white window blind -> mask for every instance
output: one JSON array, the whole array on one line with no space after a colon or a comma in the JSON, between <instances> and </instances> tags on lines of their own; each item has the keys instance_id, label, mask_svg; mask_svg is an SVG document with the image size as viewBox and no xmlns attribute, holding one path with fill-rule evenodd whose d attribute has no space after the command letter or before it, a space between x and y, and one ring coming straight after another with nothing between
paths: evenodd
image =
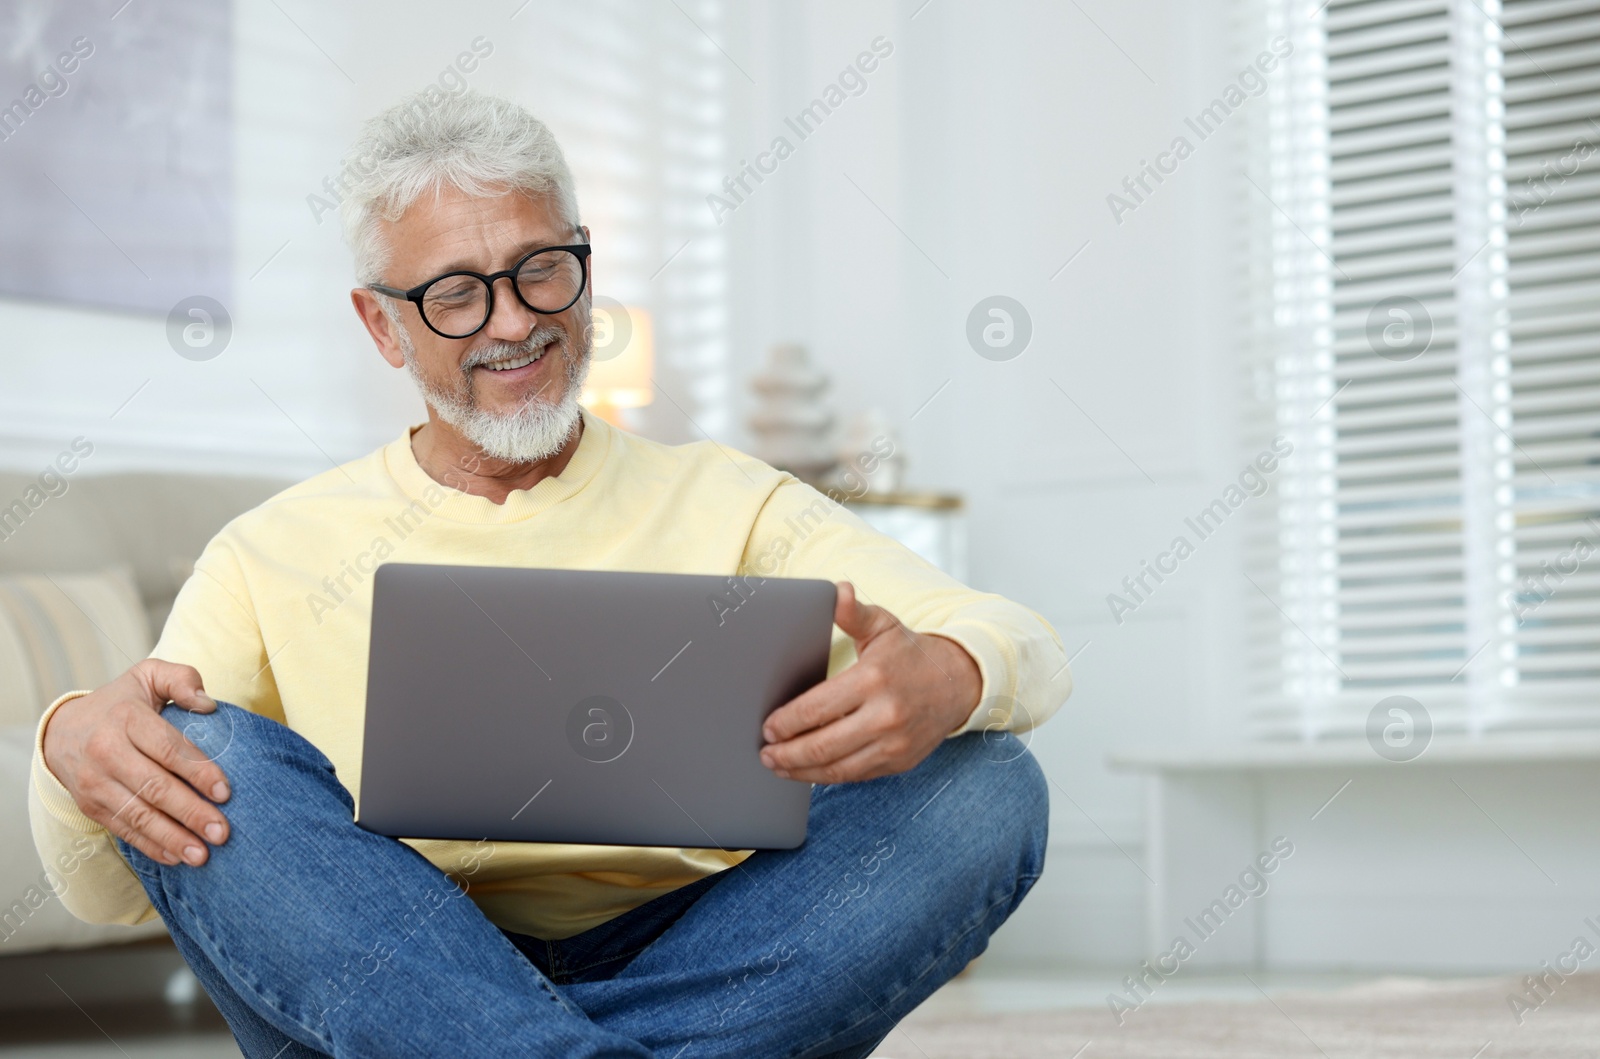
<instances>
[{"instance_id":1,"label":"white window blind","mask_svg":"<svg viewBox=\"0 0 1600 1059\"><path fill-rule=\"evenodd\" d=\"M1249 554L1252 717L1258 735L1311 737L1360 731L1371 708L1390 694L1411 695L1445 731L1600 724L1600 525L1600 376L1600 154L1576 145L1600 144L1600 0L1242 0L1241 38L1248 55L1283 34L1295 48L1248 124L1246 430L1253 452L1279 433L1295 444L1272 498L1251 511Z\"/></svg>"},{"instance_id":2,"label":"white window blind","mask_svg":"<svg viewBox=\"0 0 1600 1059\"><path fill-rule=\"evenodd\" d=\"M653 314L657 391L653 405L637 411L638 426L647 433L676 441L722 434L729 426L731 402L726 356L726 240L705 205L705 196L719 187L725 167L724 83L732 67L715 42L724 32L724 0L683 0L676 4L648 4L635 0L600 0L596 3L546 7L538 14L537 33L546 41L519 97L555 131L574 171L582 212L596 242L594 293Z\"/></svg>"},{"instance_id":3,"label":"white window blind","mask_svg":"<svg viewBox=\"0 0 1600 1059\"><path fill-rule=\"evenodd\" d=\"M1555 724L1600 713L1600 414L1600 3L1547 0L1505 0L1501 18L1510 42L1505 48L1505 124L1511 409L1518 448L1515 473L1516 554L1515 648L1520 712L1537 723Z\"/></svg>"}]
</instances>

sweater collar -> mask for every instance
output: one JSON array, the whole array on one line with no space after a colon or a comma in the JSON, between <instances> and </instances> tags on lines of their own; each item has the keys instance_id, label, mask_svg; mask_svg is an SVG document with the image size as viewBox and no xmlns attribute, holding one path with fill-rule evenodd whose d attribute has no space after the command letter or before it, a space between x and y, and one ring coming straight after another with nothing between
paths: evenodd
<instances>
[{"instance_id":1,"label":"sweater collar","mask_svg":"<svg viewBox=\"0 0 1600 1059\"><path fill-rule=\"evenodd\" d=\"M399 438L385 447L383 453L385 468L406 496L426 506L430 512L458 522L490 524L522 521L550 508L577 493L595 477L611 450L614 428L586 410L580 409L584 430L575 453L561 473L541 480L529 489L513 490L503 504L444 485L431 478L420 466L411 445L411 437L422 424L408 426Z\"/></svg>"}]
</instances>

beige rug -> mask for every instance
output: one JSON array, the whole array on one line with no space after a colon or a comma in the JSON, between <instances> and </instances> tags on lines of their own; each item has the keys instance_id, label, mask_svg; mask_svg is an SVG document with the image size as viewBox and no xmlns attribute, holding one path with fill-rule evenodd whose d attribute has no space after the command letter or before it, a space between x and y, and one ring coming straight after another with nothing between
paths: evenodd
<instances>
[{"instance_id":1,"label":"beige rug","mask_svg":"<svg viewBox=\"0 0 1600 1059\"><path fill-rule=\"evenodd\" d=\"M1520 1026L1506 997L1527 997L1523 984L1509 979L1439 982L1410 979L1389 979L1336 991L1276 994L1250 1002L1152 1003L1130 1014L1120 1028L1105 1007L1048 1012L949 1018L913 1015L873 1055L887 1059L1261 1059L1380 1057L1400 1059L1558 1059L1600 1056L1600 973L1568 977L1541 1006L1524 1012Z\"/></svg>"}]
</instances>

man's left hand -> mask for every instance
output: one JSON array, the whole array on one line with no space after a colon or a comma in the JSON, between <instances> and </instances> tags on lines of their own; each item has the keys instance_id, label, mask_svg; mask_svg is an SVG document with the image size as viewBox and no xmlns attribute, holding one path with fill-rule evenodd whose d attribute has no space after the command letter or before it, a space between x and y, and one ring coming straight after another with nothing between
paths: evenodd
<instances>
[{"instance_id":1,"label":"man's left hand","mask_svg":"<svg viewBox=\"0 0 1600 1059\"><path fill-rule=\"evenodd\" d=\"M855 641L858 662L775 710L765 721L762 762L780 776L806 782L831 783L865 780L907 771L918 764L977 707L982 685L980 670L969 654L953 640L911 631L886 609L860 602L850 582L840 582L834 623Z\"/></svg>"}]
</instances>

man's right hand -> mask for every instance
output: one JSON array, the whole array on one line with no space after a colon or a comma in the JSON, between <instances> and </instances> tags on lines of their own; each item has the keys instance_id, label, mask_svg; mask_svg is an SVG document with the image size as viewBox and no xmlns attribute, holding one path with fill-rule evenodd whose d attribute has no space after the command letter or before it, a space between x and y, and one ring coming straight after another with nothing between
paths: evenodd
<instances>
[{"instance_id":1,"label":"man's right hand","mask_svg":"<svg viewBox=\"0 0 1600 1059\"><path fill-rule=\"evenodd\" d=\"M215 711L216 702L204 691L199 673L190 666L149 659L137 663L120 677L89 694L58 706L45 729L42 746L45 763L87 816L151 858L174 866L181 861L198 866L208 858L207 842L220 845L228 837L228 821L212 802L225 802L229 793L223 770L159 714L168 701L199 714ZM211 802L195 792L208 792Z\"/></svg>"}]
</instances>

